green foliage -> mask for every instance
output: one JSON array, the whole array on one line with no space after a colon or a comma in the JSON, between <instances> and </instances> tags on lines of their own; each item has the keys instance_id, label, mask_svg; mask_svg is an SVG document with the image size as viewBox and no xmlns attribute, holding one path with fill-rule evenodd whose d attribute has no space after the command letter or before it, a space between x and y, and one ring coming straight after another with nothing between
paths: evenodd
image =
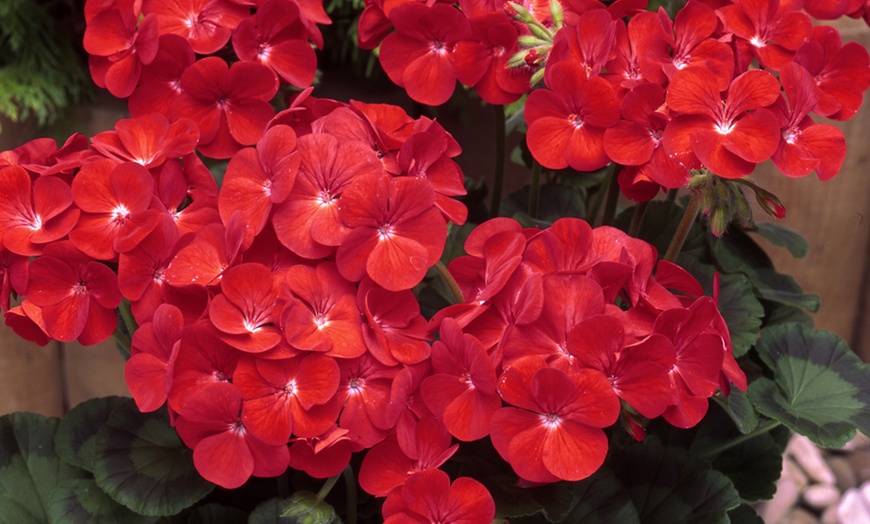
<instances>
[{"instance_id":1,"label":"green foliage","mask_svg":"<svg viewBox=\"0 0 870 524\"><path fill-rule=\"evenodd\" d=\"M0 94L0 113L15 123L34 116L40 126L52 123L64 109L78 102L84 96L88 78L83 63L70 42L55 28L55 22L42 5L32 0L0 0Z\"/></svg>"}]
</instances>

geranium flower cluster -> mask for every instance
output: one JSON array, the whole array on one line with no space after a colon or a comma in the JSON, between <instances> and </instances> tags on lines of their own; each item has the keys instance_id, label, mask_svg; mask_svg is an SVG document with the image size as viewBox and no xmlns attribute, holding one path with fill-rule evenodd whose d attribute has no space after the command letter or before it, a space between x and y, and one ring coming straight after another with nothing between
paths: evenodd
<instances>
[{"instance_id":1,"label":"geranium flower cluster","mask_svg":"<svg viewBox=\"0 0 870 524\"><path fill-rule=\"evenodd\" d=\"M856 43L843 44L836 28L813 25L809 14L824 19L864 15L866 2L780 2L776 0L690 0L672 20L661 7L657 13L643 10L646 1L620 0L607 7L597 1L459 2L459 10L448 4L408 2L385 3L372 0L360 21L361 40L373 46L382 40L380 61L390 78L418 102L436 105L448 100L458 81L475 89L483 100L496 104L510 103L531 90L527 80L543 80L544 88L531 91L526 102L527 144L534 158L546 168L594 171L612 162L624 166L619 178L622 191L639 202L651 199L659 190L685 187L693 170L704 168L726 179L747 177L758 163L771 159L786 176L801 177L815 171L822 181L836 175L847 151L842 133L831 125L814 123L810 113L842 121L854 116L870 83L870 57L864 47Z\"/></svg>"},{"instance_id":2,"label":"geranium flower cluster","mask_svg":"<svg viewBox=\"0 0 870 524\"><path fill-rule=\"evenodd\" d=\"M685 270L659 258L655 248L616 229L565 217L546 229L524 229L514 219L496 218L476 227L465 241L465 255L450 261L441 275L455 287L456 303L425 319L413 290L441 260L450 226L466 222L464 175L454 160L461 147L439 123L392 106L315 98L309 89L317 65L311 44L323 44L316 24L329 22L317 1L88 1L85 44L95 82L128 102L132 117L89 139L76 133L61 146L42 138L0 154L0 301L6 324L24 338L44 344L51 339L95 344L116 334L119 310L133 338L124 377L137 405L145 413L166 407L201 476L228 489L293 468L322 479L339 473L363 450L359 486L385 500L385 521L491 522L495 503L481 483L470 478L451 479L439 469L463 443L487 438L520 479L531 484L579 480L594 474L609 452L604 429L619 423L640 440L647 420L660 417L676 427L691 428L704 417L711 395L747 386L717 304ZM421 103L439 104L450 98L458 78L492 104L515 102L539 79L545 86L530 93L525 106L530 152L547 169L595 170L611 162L628 166L620 175L624 192L638 199L687 184L689 170L703 166L723 177L742 177L769 157L789 176L834 176L846 150L839 130L810 120L809 113L843 119L853 116L870 81L867 51L841 42L835 29L813 26L805 14L766 0L688 3L676 18L638 10L644 2L616 1L608 8L591 0L549 5L490 2L369 2L360 21L361 44L376 47L388 76ZM279 113L270 105L282 82L300 88ZM220 189L200 156L229 160ZM239 60L209 56L231 46Z\"/></svg>"}]
</instances>

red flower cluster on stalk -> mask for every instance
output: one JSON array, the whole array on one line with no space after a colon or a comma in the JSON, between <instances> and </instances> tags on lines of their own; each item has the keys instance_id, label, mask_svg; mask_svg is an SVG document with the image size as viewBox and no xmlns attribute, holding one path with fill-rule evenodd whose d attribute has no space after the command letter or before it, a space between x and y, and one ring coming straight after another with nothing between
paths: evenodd
<instances>
[{"instance_id":1,"label":"red flower cluster on stalk","mask_svg":"<svg viewBox=\"0 0 870 524\"><path fill-rule=\"evenodd\" d=\"M458 144L439 122L386 105L320 99L303 89L277 114L270 102L284 83L305 89L314 77L320 24L330 22L318 2L225 0L88 0L85 42L95 83L128 100L132 117L89 139L76 134L60 147L42 138L0 154L0 301L7 325L28 340L100 342L116 332L119 305L133 337L124 376L140 411L166 407L201 476L228 489L294 468L321 479L341 473L356 452L366 451L358 476L362 489L386 500L382 513L387 522L490 522L496 508L480 482L438 471L463 443L487 438L523 483L578 481L598 471L609 450L604 430L619 422L634 438L643 439L645 422L658 417L684 429L704 418L711 395L748 385L733 356L730 335L715 302L688 272L659 257L654 247L611 227L594 228L580 219L562 218L546 229L524 228L513 219L497 218L476 226L447 270L458 302L425 319L413 290L442 258L449 228L467 220ZM385 73L419 103L438 105L449 99L458 80L495 105L526 98L527 144L535 160L549 169L595 170L613 162L627 166L619 179L625 194L640 201L662 189L684 187L692 170L704 167L724 178L742 178L767 158L792 177L816 171L822 180L836 175L846 153L842 132L812 120L810 113L842 120L854 115L870 82L870 58L862 46L841 43L835 29L813 26L805 13L777 0L691 1L676 17L641 10L645 2L500 2L372 2L359 20L361 44L379 50ZM860 15L865 6L842 0L836 8L807 0L806 10L816 16ZM229 160L220 190L200 156ZM238 61L205 55L232 48Z\"/></svg>"}]
</instances>

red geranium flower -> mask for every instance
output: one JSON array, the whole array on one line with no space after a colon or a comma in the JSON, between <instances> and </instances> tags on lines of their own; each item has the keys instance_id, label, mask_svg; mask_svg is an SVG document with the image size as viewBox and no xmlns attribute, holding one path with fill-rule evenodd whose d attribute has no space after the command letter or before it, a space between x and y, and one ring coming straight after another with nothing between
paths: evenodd
<instances>
[{"instance_id":1,"label":"red geranium flower","mask_svg":"<svg viewBox=\"0 0 870 524\"><path fill-rule=\"evenodd\" d=\"M457 79L453 63L453 48L458 41L467 39L470 34L470 30L467 19L454 7L441 4L432 5L416 2L404 2L389 11L389 20L397 30L382 41L379 57L382 67L393 82L404 88L412 99L421 103L434 106L445 103L453 93Z\"/></svg>"},{"instance_id":2,"label":"red geranium flower","mask_svg":"<svg viewBox=\"0 0 870 524\"><path fill-rule=\"evenodd\" d=\"M166 402L172 382L172 369L180 346L181 334L184 324L183 314L178 308L169 304L161 304L155 312L152 321L141 324L133 334L131 345L131 355L125 364L124 373L125 381L140 411L145 412L155 411Z\"/></svg>"},{"instance_id":3,"label":"red geranium flower","mask_svg":"<svg viewBox=\"0 0 870 524\"><path fill-rule=\"evenodd\" d=\"M385 502L382 511L385 524L427 523L436 522L444 524L458 524L487 523L492 521L495 515L495 504L489 492L480 482L468 477L459 477L451 484L448 475L439 469L429 469L415 473L410 477L401 488L390 493Z\"/></svg>"},{"instance_id":4,"label":"red geranium flower","mask_svg":"<svg viewBox=\"0 0 870 524\"><path fill-rule=\"evenodd\" d=\"M92 147L107 158L120 162L131 161L150 169L161 165L168 159L175 159L191 153L199 140L199 131L192 120L185 118L178 119L171 124L166 117L158 113L150 113L137 118L122 119L117 122L114 131L100 132L91 139Z\"/></svg>"},{"instance_id":5,"label":"red geranium flower","mask_svg":"<svg viewBox=\"0 0 870 524\"><path fill-rule=\"evenodd\" d=\"M222 293L213 297L209 304L209 318L219 331L221 339L236 348L246 352L257 353L266 351L276 346L281 340L281 333L273 318L273 308L278 292L277 286L273 283L273 273L263 265L255 263L244 263L226 270L220 284Z\"/></svg>"},{"instance_id":6,"label":"red geranium flower","mask_svg":"<svg viewBox=\"0 0 870 524\"><path fill-rule=\"evenodd\" d=\"M159 22L160 32L176 34L188 40L196 53L204 55L215 53L227 43L234 28L250 14L250 8L227 0L143 0L142 11L147 14L154 14Z\"/></svg>"},{"instance_id":7,"label":"red geranium flower","mask_svg":"<svg viewBox=\"0 0 870 524\"><path fill-rule=\"evenodd\" d=\"M549 89L537 89L529 95L525 108L525 118L528 125L527 142L533 157L545 167L552 169L563 169L569 166L580 171L593 171L606 165L610 160L603 147L605 129L616 124L619 119L619 106L616 93L610 83L599 77L589 78L582 66L572 61L564 61L549 64L546 69L545 82Z\"/></svg>"},{"instance_id":8,"label":"red geranium flower","mask_svg":"<svg viewBox=\"0 0 870 524\"><path fill-rule=\"evenodd\" d=\"M568 375L558 369L550 368L542 358L531 356L520 359L506 369L499 381L498 390L504 401L513 406L499 409L493 417L490 435L495 448L521 478L534 482L577 481L592 475L602 465L608 449L608 439L602 429L615 423L619 416L620 406L619 400L606 377L598 371L587 369Z\"/></svg>"}]
</instances>

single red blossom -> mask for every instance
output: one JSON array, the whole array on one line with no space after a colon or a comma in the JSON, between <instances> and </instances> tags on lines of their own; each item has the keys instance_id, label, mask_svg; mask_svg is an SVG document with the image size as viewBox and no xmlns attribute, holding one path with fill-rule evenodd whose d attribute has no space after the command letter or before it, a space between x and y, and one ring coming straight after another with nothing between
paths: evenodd
<instances>
[{"instance_id":1,"label":"single red blossom","mask_svg":"<svg viewBox=\"0 0 870 524\"><path fill-rule=\"evenodd\" d=\"M250 8L225 0L142 0L142 13L155 15L159 24L160 32L179 35L189 41L194 51L199 54L208 55L216 52L228 42L234 28L250 14Z\"/></svg>"},{"instance_id":2,"label":"single red blossom","mask_svg":"<svg viewBox=\"0 0 870 524\"><path fill-rule=\"evenodd\" d=\"M289 447L289 466L294 470L303 471L313 478L324 479L338 475L346 468L350 461L352 455L351 442L346 430L333 425L331 429L317 437L295 439Z\"/></svg>"},{"instance_id":3,"label":"single red blossom","mask_svg":"<svg viewBox=\"0 0 870 524\"><path fill-rule=\"evenodd\" d=\"M842 43L842 37L835 28L827 26L815 26L811 40L803 44L795 54L794 61L806 67L811 73L821 91L819 101L813 109L813 113L836 120L848 120L854 116L863 103L863 94L870 86L870 54L864 46L856 42Z\"/></svg>"},{"instance_id":4,"label":"single red blossom","mask_svg":"<svg viewBox=\"0 0 870 524\"><path fill-rule=\"evenodd\" d=\"M186 445L193 450L194 465L201 476L207 480L227 489L237 488L245 483L251 476L266 477L278 476L286 470L290 458L286 443L275 445L265 443L255 437L244 425L239 414L242 409L242 398L237 387L227 381L200 386L186 398L183 409L176 420L176 430Z\"/></svg>"},{"instance_id":5,"label":"single red blossom","mask_svg":"<svg viewBox=\"0 0 870 524\"><path fill-rule=\"evenodd\" d=\"M164 302L163 289L165 283L164 272L174 255L179 235L177 229L168 216L162 216L152 232L133 249L119 255L118 268L119 289L124 297L131 302L131 310L139 326L149 321L158 307Z\"/></svg>"},{"instance_id":6,"label":"single red blossom","mask_svg":"<svg viewBox=\"0 0 870 524\"><path fill-rule=\"evenodd\" d=\"M232 267L225 272L221 281L221 293L213 297L209 304L209 318L218 330L220 338L233 347L249 353L260 353L275 347L281 340L281 333L273 317L273 309L278 293L271 270L262 265L255 263L244 263Z\"/></svg>"},{"instance_id":7,"label":"single red blossom","mask_svg":"<svg viewBox=\"0 0 870 524\"><path fill-rule=\"evenodd\" d=\"M616 423L620 409L619 400L606 377L597 370L586 369L567 375L560 370L548 367L543 358L528 356L514 362L499 378L498 392L509 406L500 408L493 417L490 434L494 447L522 479L533 482L553 482L559 480L577 481L592 475L602 465L608 449L607 437L602 429Z\"/></svg>"},{"instance_id":8,"label":"single red blossom","mask_svg":"<svg viewBox=\"0 0 870 524\"><path fill-rule=\"evenodd\" d=\"M331 254L349 235L350 229L340 217L340 204L344 195L354 180L360 177L383 173L383 169L374 152L363 143L346 141L342 142L332 135L321 133L300 136L297 146L300 165L294 186L283 202L275 207L272 220L276 234L283 245L301 257L314 259L323 258Z\"/></svg>"},{"instance_id":9,"label":"single red blossom","mask_svg":"<svg viewBox=\"0 0 870 524\"><path fill-rule=\"evenodd\" d=\"M245 245L250 245L254 237L262 231L270 217L273 206L284 202L288 197L294 185L301 158L296 151L296 133L288 126L279 125L268 128L255 148L246 148L234 154L226 170L218 202L221 216L227 219L234 213L239 212L247 225Z\"/></svg>"},{"instance_id":10,"label":"single red blossom","mask_svg":"<svg viewBox=\"0 0 870 524\"><path fill-rule=\"evenodd\" d=\"M481 98L489 104L502 105L514 102L523 94L530 90L530 79L533 71L528 67L510 68L506 67L507 60L518 50L518 30L502 13L486 13L469 19L471 38L457 42L453 55L458 80L466 86L473 87Z\"/></svg>"},{"instance_id":11,"label":"single red blossom","mask_svg":"<svg viewBox=\"0 0 870 524\"><path fill-rule=\"evenodd\" d=\"M788 3L777 0L735 0L734 4L720 8L718 12L724 23L726 31L733 33L737 39L736 49L738 54L737 62L748 66L753 55L762 67L777 72L786 62L790 61L795 51L812 35L812 22L807 14L794 9L788 9Z\"/></svg>"},{"instance_id":12,"label":"single red blossom","mask_svg":"<svg viewBox=\"0 0 870 524\"><path fill-rule=\"evenodd\" d=\"M131 95L139 81L142 65L151 63L157 54L159 33L157 17L147 14L143 16L140 9L141 3L134 0L122 0L114 3L114 8L103 10L87 21L83 42L84 48L90 55L89 63L93 79L98 86L107 88L117 98L125 98Z\"/></svg>"},{"instance_id":13,"label":"single red blossom","mask_svg":"<svg viewBox=\"0 0 870 524\"><path fill-rule=\"evenodd\" d=\"M391 178L385 175L368 175L356 179L343 195L338 209L343 223L352 230L340 245L336 254L336 262L342 275L350 281L360 281L366 274L376 283L390 291L399 291L412 288L422 280L427 270L440 259L446 239L447 229L445 220L434 206L435 194L432 185L427 179L406 177Z\"/></svg>"},{"instance_id":14,"label":"single red blossom","mask_svg":"<svg viewBox=\"0 0 870 524\"><path fill-rule=\"evenodd\" d=\"M220 58L211 56L199 60L185 70L180 79L181 92L171 105L170 112L175 115L188 117L195 121L200 131L199 152L213 158L228 158L243 146L256 144L260 139L267 124L275 114L269 102L276 93L279 85L277 78L270 69L256 62L237 62L230 66Z\"/></svg>"},{"instance_id":15,"label":"single red blossom","mask_svg":"<svg viewBox=\"0 0 870 524\"><path fill-rule=\"evenodd\" d=\"M419 303L411 290L405 290L397 292L385 290L368 278L364 278L359 285L357 296L357 304L365 319L362 328L363 339L370 355L386 366L394 366L398 364L417 364L430 356L429 338L426 321L420 313Z\"/></svg>"},{"instance_id":16,"label":"single red blossom","mask_svg":"<svg viewBox=\"0 0 870 524\"><path fill-rule=\"evenodd\" d=\"M56 140L49 138L39 138L29 141L13 150L0 152L0 167L8 165L18 165L31 173L43 176L62 174L67 175L80 167L91 157L92 152L88 149L88 138L79 133L73 133L66 140L62 146L58 148Z\"/></svg>"},{"instance_id":17,"label":"single red blossom","mask_svg":"<svg viewBox=\"0 0 870 524\"><path fill-rule=\"evenodd\" d=\"M553 272L586 273L596 261L591 256L593 230L587 222L581 219L566 217L559 219L550 226L529 240L523 259L527 263L533 268L544 274Z\"/></svg>"},{"instance_id":18,"label":"single red blossom","mask_svg":"<svg viewBox=\"0 0 870 524\"><path fill-rule=\"evenodd\" d=\"M478 481L468 477L457 478L452 484L447 474L438 469L431 468L416 473L407 480L400 489L391 492L384 504L382 512L386 524L423 523L437 522L445 524L466 524L491 522L495 515L495 504L488 490Z\"/></svg>"},{"instance_id":19,"label":"single red blossom","mask_svg":"<svg viewBox=\"0 0 870 524\"><path fill-rule=\"evenodd\" d=\"M300 9L295 3L276 0L267 0L258 7L256 14L241 21L234 30L232 38L233 48L239 59L246 61L256 61L271 68L282 80L300 88L308 87L314 79L317 65L317 60L313 49L307 40L308 32L300 20Z\"/></svg>"},{"instance_id":20,"label":"single red blossom","mask_svg":"<svg viewBox=\"0 0 870 524\"><path fill-rule=\"evenodd\" d=\"M25 340L33 342L41 346L46 346L52 339L46 330L41 308L26 300L20 305L12 308L4 312L4 322L6 326L13 330L15 334Z\"/></svg>"},{"instance_id":21,"label":"single red blossom","mask_svg":"<svg viewBox=\"0 0 870 524\"><path fill-rule=\"evenodd\" d=\"M793 177L802 177L815 170L820 180L825 181L836 175L843 163L846 153L846 143L842 131L833 126L825 124L817 124L807 115L816 106L821 95L820 91L808 70L795 62L789 62L781 68L780 77L789 106L785 106L785 99L780 99L780 103L773 108L782 122L782 139L772 159L777 168L785 175Z\"/></svg>"},{"instance_id":22,"label":"single red blossom","mask_svg":"<svg viewBox=\"0 0 870 524\"><path fill-rule=\"evenodd\" d=\"M441 4L429 5L417 2L403 2L390 11L389 18L396 31L388 35L382 42L379 55L380 62L386 73L395 84L405 89L410 97L416 101L428 105L437 106L447 101L454 91L457 77L453 63L453 49L457 42L468 38L470 31L467 19L456 9L451 6Z\"/></svg>"},{"instance_id":23,"label":"single red blossom","mask_svg":"<svg viewBox=\"0 0 870 524\"><path fill-rule=\"evenodd\" d=\"M68 241L60 241L47 246L42 255L30 264L27 291L27 301L40 307L46 333L54 339L64 342L77 340L84 345L93 345L110 337L117 327L118 319L114 310L120 305L122 297L118 289L117 276L109 267L92 259L77 249Z\"/></svg>"},{"instance_id":24,"label":"single red blossom","mask_svg":"<svg viewBox=\"0 0 870 524\"><path fill-rule=\"evenodd\" d=\"M92 148L107 158L120 162L131 161L149 169L160 166L168 159L178 158L192 153L199 139L199 131L193 121L187 118L181 118L170 124L166 117L158 113L150 113L137 118L122 119L117 122L114 131L100 132L92 138Z\"/></svg>"},{"instance_id":25,"label":"single red blossom","mask_svg":"<svg viewBox=\"0 0 870 524\"><path fill-rule=\"evenodd\" d=\"M185 69L194 63L196 59L195 54L188 41L178 35L170 34L162 34L159 39L159 44L155 58L151 63L143 67L140 77L140 82L128 100L128 108L132 116L137 117L156 112L170 118L175 116L171 111L171 107L175 100L181 92L180 79Z\"/></svg>"},{"instance_id":26,"label":"single red blossom","mask_svg":"<svg viewBox=\"0 0 870 524\"><path fill-rule=\"evenodd\" d=\"M69 234L70 239L76 247L95 259L114 260L121 253L132 250L153 230L159 219L158 212L150 208L153 193L154 181L150 172L140 165L132 162L119 163L106 159L97 159L85 165L73 180L72 190L76 205L81 209L82 213L74 229Z\"/></svg>"},{"instance_id":27,"label":"single red blossom","mask_svg":"<svg viewBox=\"0 0 870 524\"><path fill-rule=\"evenodd\" d=\"M552 169L563 169L567 167L582 171L592 171L603 167L610 161L603 147L604 130L616 124L619 119L619 107L616 93L610 83L599 77L589 78L582 66L570 60L547 64L545 79L548 89L539 89L529 94L525 109L525 118L528 125L527 144L534 158L545 167Z\"/></svg>"},{"instance_id":28,"label":"single red blossom","mask_svg":"<svg viewBox=\"0 0 870 524\"><path fill-rule=\"evenodd\" d=\"M245 427L258 438L264 442L275 445L286 444L292 434L302 438L312 438L320 436L334 425L342 405L335 397L340 378L339 368L334 359L317 353L309 353L294 358L266 360L250 355L242 356L233 376L233 382L238 388L244 400L242 417Z\"/></svg>"},{"instance_id":29,"label":"single red blossom","mask_svg":"<svg viewBox=\"0 0 870 524\"><path fill-rule=\"evenodd\" d=\"M161 304L154 313L151 321L139 325L133 335L131 345L131 355L125 364L124 373L125 382L130 391L139 410L143 412L150 412L159 409L167 400L172 381L172 371L181 343L181 333L184 326L183 313L176 307L169 304Z\"/></svg>"},{"instance_id":30,"label":"single red blossom","mask_svg":"<svg viewBox=\"0 0 870 524\"><path fill-rule=\"evenodd\" d=\"M779 95L779 82L770 73L760 70L747 71L733 80L723 101L715 75L699 67L689 67L677 72L668 88L666 98L669 109L682 114L673 118L665 130L663 137L664 150L670 155L684 155L689 151L693 152L704 166L723 178L740 178L751 173L756 164L770 158L779 144L779 127L774 116L766 107L772 105Z\"/></svg>"},{"instance_id":31,"label":"single red blossom","mask_svg":"<svg viewBox=\"0 0 870 524\"><path fill-rule=\"evenodd\" d=\"M43 253L45 246L66 236L79 219L80 210L73 205L73 194L67 183L55 176L38 177L33 183L30 174L20 166L0 167L0 193L3 197L0 201L0 241L5 249L22 256L37 256Z\"/></svg>"},{"instance_id":32,"label":"single red blossom","mask_svg":"<svg viewBox=\"0 0 870 524\"><path fill-rule=\"evenodd\" d=\"M667 53L667 44L662 40L654 37L658 28L656 16L652 12L643 11L632 16L627 25L620 20L616 20L616 33L613 51L605 65L605 71L600 75L607 79L618 89L630 89L647 82L663 83L664 79L661 71L650 57L658 53Z\"/></svg>"},{"instance_id":33,"label":"single red blossom","mask_svg":"<svg viewBox=\"0 0 870 524\"><path fill-rule=\"evenodd\" d=\"M396 442L404 455L411 458L419 457L417 434L417 426L419 421L426 419L432 419L433 423L437 423L438 432L444 431L449 445L449 434L442 424L436 420L424 402L419 391L423 380L431 374L431 365L427 359L418 364L402 367L396 375L391 386L390 400L385 409L372 418L373 423L381 428L395 431Z\"/></svg>"},{"instance_id":34,"label":"single red blossom","mask_svg":"<svg viewBox=\"0 0 870 524\"><path fill-rule=\"evenodd\" d=\"M648 48L643 57L659 67L666 78L657 77L659 83L672 79L676 72L692 65L700 66L713 73L717 80L719 89L726 90L734 74L734 53L729 45L715 38L720 22L714 10L709 6L697 1L690 1L679 11L672 22L662 7L658 12L659 31L651 34L649 40L666 42L666 48L656 47Z\"/></svg>"},{"instance_id":35,"label":"single red blossom","mask_svg":"<svg viewBox=\"0 0 870 524\"><path fill-rule=\"evenodd\" d=\"M471 232L465 242L466 253L476 252L475 256L471 255L457 257L449 263L448 268L458 285L466 302L482 305L488 302L502 289L521 262L526 246L526 240L513 220L496 218L486 222ZM476 244L483 243L478 253Z\"/></svg>"},{"instance_id":36,"label":"single red blossom","mask_svg":"<svg viewBox=\"0 0 870 524\"><path fill-rule=\"evenodd\" d=\"M354 449L370 448L385 439L389 430L377 426L374 421L383 418L379 415L389 404L392 381L399 370L395 367L389 367L379 362L368 353L354 359L342 359L338 361L341 372L341 380L337 394L343 407L338 425L344 430Z\"/></svg>"},{"instance_id":37,"label":"single red blossom","mask_svg":"<svg viewBox=\"0 0 870 524\"><path fill-rule=\"evenodd\" d=\"M552 49L548 58L548 65L554 63L562 61L569 61L578 65L585 71L587 77L597 77L605 65L610 59L616 40L618 24L607 10L601 9L592 9L580 15L572 25L567 25L556 33Z\"/></svg>"},{"instance_id":38,"label":"single red blossom","mask_svg":"<svg viewBox=\"0 0 870 524\"><path fill-rule=\"evenodd\" d=\"M445 426L452 435L462 441L475 441L489 434L490 422L494 414L501 406L501 400L496 391L496 378L495 371L484 348L476 338L461 332L457 323L452 319L445 319L441 326L441 338L433 344L432 357L432 374L422 382L421 391L424 401L433 413Z\"/></svg>"},{"instance_id":39,"label":"single red blossom","mask_svg":"<svg viewBox=\"0 0 870 524\"><path fill-rule=\"evenodd\" d=\"M452 138L442 129L430 128L425 131L415 133L408 137L396 155L396 161L400 172L410 177L424 177L431 183L435 193L435 205L444 215L445 219L458 225L464 224L468 213L467 209L463 203L452 197L465 196L464 176L460 168L450 157L455 155L450 152Z\"/></svg>"},{"instance_id":40,"label":"single red blossom","mask_svg":"<svg viewBox=\"0 0 870 524\"><path fill-rule=\"evenodd\" d=\"M616 394L637 412L649 419L659 416L671 405L675 403L674 393L671 386L669 372L674 366L676 357L674 347L667 338L661 335L651 335L637 343L626 345L625 331L620 320L609 315L598 315L581 322L569 332L566 348L573 358L556 361L560 368L570 374L573 370L587 368L598 370L607 377Z\"/></svg>"},{"instance_id":41,"label":"single red blossom","mask_svg":"<svg viewBox=\"0 0 870 524\"><path fill-rule=\"evenodd\" d=\"M708 330L716 318L716 307L711 297L702 297L694 302L689 308L677 308L668 310L661 313L655 323L654 332L664 335L672 342L676 352L676 363L670 372L679 400L663 413L664 418L674 426L685 428L691 427L698 423L707 411L708 399L718 389L724 356L724 342L721 336Z\"/></svg>"},{"instance_id":42,"label":"single red blossom","mask_svg":"<svg viewBox=\"0 0 870 524\"><path fill-rule=\"evenodd\" d=\"M216 224L222 222L218 210L218 190L214 177L199 157L192 153L183 157L180 161L175 159L167 160L156 175L155 188L156 199L152 200L152 208L167 212L180 234L197 232L210 224Z\"/></svg>"},{"instance_id":43,"label":"single red blossom","mask_svg":"<svg viewBox=\"0 0 870 524\"><path fill-rule=\"evenodd\" d=\"M181 345L173 368L172 383L168 396L168 402L171 409L180 413L184 404L194 393L205 385L215 383L227 383L232 380L239 358L243 353L228 345L219 338L217 330L206 318L192 321L185 319L185 328L182 332Z\"/></svg>"},{"instance_id":44,"label":"single red blossom","mask_svg":"<svg viewBox=\"0 0 870 524\"><path fill-rule=\"evenodd\" d=\"M356 289L353 283L342 277L333 262L322 262L315 267L299 265L290 268L284 272L286 302L280 320L280 325L289 344L299 350L323 352L328 355L340 358L355 358L366 352L361 331L361 314L356 305Z\"/></svg>"},{"instance_id":45,"label":"single red blossom","mask_svg":"<svg viewBox=\"0 0 870 524\"><path fill-rule=\"evenodd\" d=\"M383 497L404 483L416 472L439 467L449 459L458 449L458 444L451 444L452 438L444 426L432 416L423 418L418 422L414 423L410 446L400 447L396 440L389 439L378 444L368 451L361 464L358 479L361 488L368 493L377 497Z\"/></svg>"},{"instance_id":46,"label":"single red blossom","mask_svg":"<svg viewBox=\"0 0 870 524\"><path fill-rule=\"evenodd\" d=\"M245 230L239 214L235 214L228 222L226 227L221 224L210 224L196 233L192 241L180 249L166 268L164 277L168 283L177 286L199 285L206 286L218 285L224 271L235 263L240 255Z\"/></svg>"}]
</instances>

